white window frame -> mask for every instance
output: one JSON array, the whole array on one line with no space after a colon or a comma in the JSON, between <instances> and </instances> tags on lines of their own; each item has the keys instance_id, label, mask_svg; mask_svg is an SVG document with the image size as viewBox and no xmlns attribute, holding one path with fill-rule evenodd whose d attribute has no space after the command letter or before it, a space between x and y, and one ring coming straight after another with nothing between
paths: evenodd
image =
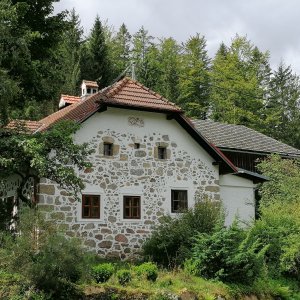
<instances>
[{"instance_id":1,"label":"white window frame","mask_svg":"<svg viewBox=\"0 0 300 300\"><path fill-rule=\"evenodd\" d=\"M80 201L78 201L77 206L77 222L82 223L87 223L94 222L92 223L99 222L104 222L104 201L105 195L102 191L96 190L88 189L82 191L79 196L80 197ZM82 195L96 195L100 197L100 218L83 218L82 215Z\"/></svg>"},{"instance_id":2,"label":"white window frame","mask_svg":"<svg viewBox=\"0 0 300 300\"><path fill-rule=\"evenodd\" d=\"M121 222L128 223L142 223L144 220L144 204L143 193L140 188L132 187L121 188L120 191L119 197L120 211L120 218ZM135 196L140 197L140 219L130 219L124 218L124 196Z\"/></svg>"}]
</instances>

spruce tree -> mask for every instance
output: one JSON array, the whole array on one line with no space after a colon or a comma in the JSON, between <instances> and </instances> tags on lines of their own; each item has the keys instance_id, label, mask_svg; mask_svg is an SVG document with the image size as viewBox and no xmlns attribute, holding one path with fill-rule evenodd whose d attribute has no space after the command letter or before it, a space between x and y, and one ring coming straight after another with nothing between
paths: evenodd
<instances>
[{"instance_id":1,"label":"spruce tree","mask_svg":"<svg viewBox=\"0 0 300 300\"><path fill-rule=\"evenodd\" d=\"M80 69L81 47L82 41L83 29L80 24L80 19L73 8L70 13L66 29L63 34L61 44L59 49L60 63L60 67L62 71L62 75L64 84L61 88L61 93L73 95L77 95L80 78Z\"/></svg>"},{"instance_id":2,"label":"spruce tree","mask_svg":"<svg viewBox=\"0 0 300 300\"><path fill-rule=\"evenodd\" d=\"M124 22L120 27L118 31L111 39L109 46L109 57L112 69L113 74L112 75L113 79L115 79L119 76L130 66L131 44L131 36Z\"/></svg>"},{"instance_id":3,"label":"spruce tree","mask_svg":"<svg viewBox=\"0 0 300 300\"><path fill-rule=\"evenodd\" d=\"M269 71L269 65L268 60L269 56L268 52L263 53L253 46L251 42L245 37L236 36L229 47L221 46L214 59L212 65L212 69L210 74L211 78L211 106L212 116L215 120L227 123L240 124L248 126L257 129L263 128L263 112L265 92L265 86L264 82L268 81Z\"/></svg>"},{"instance_id":4,"label":"spruce tree","mask_svg":"<svg viewBox=\"0 0 300 300\"><path fill-rule=\"evenodd\" d=\"M97 16L90 34L88 38L84 44L83 48L81 64L81 79L93 80L97 81L100 88L103 88L109 85L111 76L108 55L108 51L105 39L104 29L101 22L99 17Z\"/></svg>"},{"instance_id":5,"label":"spruce tree","mask_svg":"<svg viewBox=\"0 0 300 300\"><path fill-rule=\"evenodd\" d=\"M158 50L156 46L153 41L155 39L147 33L149 32L142 26L139 31L133 36L133 40L132 59L135 64L135 69L136 79L151 89L155 89L156 83L157 74L158 66L157 58Z\"/></svg>"},{"instance_id":6,"label":"spruce tree","mask_svg":"<svg viewBox=\"0 0 300 300\"><path fill-rule=\"evenodd\" d=\"M183 46L183 53L181 59L180 86L180 93L179 102L188 115L200 119L206 119L209 107L210 83L209 73L210 67L210 59L208 56L206 48L206 41L204 37L197 34L190 38Z\"/></svg>"},{"instance_id":7,"label":"spruce tree","mask_svg":"<svg viewBox=\"0 0 300 300\"><path fill-rule=\"evenodd\" d=\"M161 39L159 46L159 54L157 57L159 64L157 65L159 70L156 74L157 74L157 79L156 90L162 95L171 101L177 102L179 94L179 54L180 48L176 41L172 38Z\"/></svg>"},{"instance_id":8,"label":"spruce tree","mask_svg":"<svg viewBox=\"0 0 300 300\"><path fill-rule=\"evenodd\" d=\"M265 113L268 121L267 125L267 133L275 138L287 143L300 149L300 79L298 75L293 72L291 66L286 66L282 61L276 70L275 70L270 82L269 96L266 105Z\"/></svg>"}]
</instances>

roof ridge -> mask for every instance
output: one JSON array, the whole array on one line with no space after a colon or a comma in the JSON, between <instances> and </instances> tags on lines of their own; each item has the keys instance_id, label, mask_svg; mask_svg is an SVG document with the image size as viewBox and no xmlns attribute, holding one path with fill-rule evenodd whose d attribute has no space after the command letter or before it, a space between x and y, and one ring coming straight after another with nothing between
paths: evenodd
<instances>
[{"instance_id":1,"label":"roof ridge","mask_svg":"<svg viewBox=\"0 0 300 300\"><path fill-rule=\"evenodd\" d=\"M130 79L128 77L124 77L122 80L118 81L114 84L109 87L107 93L107 97L112 97L117 94L117 92L121 90L124 86ZM112 89L111 91L109 90ZM104 92L105 94L105 91Z\"/></svg>"},{"instance_id":2,"label":"roof ridge","mask_svg":"<svg viewBox=\"0 0 300 300\"><path fill-rule=\"evenodd\" d=\"M170 101L158 93L145 86L141 83L135 80L131 79L127 77L125 78L127 78L131 81L139 86L151 94L155 96L159 99L162 100L168 104L175 106L177 106L174 102Z\"/></svg>"}]
</instances>

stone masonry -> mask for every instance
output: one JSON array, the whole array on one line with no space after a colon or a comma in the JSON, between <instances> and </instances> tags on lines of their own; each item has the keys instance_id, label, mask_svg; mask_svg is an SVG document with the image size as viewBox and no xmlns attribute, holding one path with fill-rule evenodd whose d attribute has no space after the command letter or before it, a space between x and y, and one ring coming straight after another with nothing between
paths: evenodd
<instances>
[{"instance_id":1,"label":"stone masonry","mask_svg":"<svg viewBox=\"0 0 300 300\"><path fill-rule=\"evenodd\" d=\"M89 158L94 167L84 170L79 175L87 185L96 187L100 190L101 211L101 219L94 221L80 218L81 210L81 204L56 184L47 180L42 180L39 186L39 204L46 212L48 218L54 219L69 236L81 237L86 247L105 257L115 257L123 259L128 259L138 254L144 241L149 236L154 225L158 223L161 216L167 213L165 208L170 206L170 192L169 182L188 183L193 185L193 193L188 195L188 202L190 203L207 195L213 200L220 200L218 174L211 166L205 165L201 159L193 157L183 149L179 149L175 140L171 140L170 136L154 133L142 136L138 141L133 134L123 134L109 130L98 131L97 135L91 138L91 146L96 152ZM130 188L134 191L141 190L142 216L140 220L122 220L122 197ZM103 156L103 144L108 141L113 144L113 156L107 157ZM167 147L167 159L161 160L157 158L157 150L159 146ZM135 150L135 143L139 142L139 148Z\"/></svg>"}]
</instances>

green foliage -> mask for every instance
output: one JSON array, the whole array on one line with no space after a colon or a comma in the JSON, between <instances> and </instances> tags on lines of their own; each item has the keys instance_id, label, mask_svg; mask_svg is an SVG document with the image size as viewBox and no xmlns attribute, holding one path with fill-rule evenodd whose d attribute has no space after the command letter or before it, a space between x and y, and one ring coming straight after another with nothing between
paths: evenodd
<instances>
[{"instance_id":1,"label":"green foliage","mask_svg":"<svg viewBox=\"0 0 300 300\"><path fill-rule=\"evenodd\" d=\"M197 34L194 36L189 38L187 42L183 46L183 53L180 59L180 95L178 101L187 114L188 115L200 119L206 119L209 106L210 84L209 72L210 70L210 60L207 53L206 46L206 41L204 37Z\"/></svg>"},{"instance_id":2,"label":"green foliage","mask_svg":"<svg viewBox=\"0 0 300 300\"><path fill-rule=\"evenodd\" d=\"M264 263L264 255L267 248L263 248L258 251L260 245L258 241L253 242L248 238L246 230L240 228L236 221L228 228L220 228L211 234L201 233L196 236L193 247L192 262L194 266L194 271L197 275L205 277L229 282L242 283L251 283L258 277L262 275Z\"/></svg>"},{"instance_id":3,"label":"green foliage","mask_svg":"<svg viewBox=\"0 0 300 300\"><path fill-rule=\"evenodd\" d=\"M262 119L264 99L270 74L270 69L268 59L270 54L261 52L245 37L235 36L229 48L222 44L213 61L212 65L212 69L210 73L211 78L212 88L210 97L212 109L212 115L215 120L227 123L245 125L257 129L262 128Z\"/></svg>"},{"instance_id":4,"label":"green foliage","mask_svg":"<svg viewBox=\"0 0 300 300\"><path fill-rule=\"evenodd\" d=\"M258 166L270 180L262 185L260 190L261 194L260 207L260 219L254 225L250 232L252 240L260 239L262 247L268 245L267 256L267 263L272 276L278 277L287 275L299 280L300 276L300 246L298 239L300 228L300 192L299 188L300 178L300 167L298 161L282 159L278 156L274 155L263 161Z\"/></svg>"},{"instance_id":5,"label":"green foliage","mask_svg":"<svg viewBox=\"0 0 300 300\"><path fill-rule=\"evenodd\" d=\"M132 280L132 276L130 270L122 269L120 270L118 270L116 274L117 278L118 278L118 282L122 285L126 285L127 284Z\"/></svg>"},{"instance_id":6,"label":"green foliage","mask_svg":"<svg viewBox=\"0 0 300 300\"><path fill-rule=\"evenodd\" d=\"M111 82L109 82L111 75L110 67L110 63L108 57L108 52L107 45L105 39L104 28L98 16L97 16L92 29L89 37L84 45L83 52L81 58L81 73L82 79L95 80L98 84L101 89L105 87Z\"/></svg>"},{"instance_id":7,"label":"green foliage","mask_svg":"<svg viewBox=\"0 0 300 300\"><path fill-rule=\"evenodd\" d=\"M22 178L20 186L18 189L18 195L23 201L28 202L28 200L22 193L22 189L31 176L35 179L44 177L55 181L63 187L70 191L73 191L75 196L83 187L83 182L75 173L74 166L80 170L92 166L87 160L88 156L92 151L87 144L79 145L74 143L73 139L73 135L79 127L76 123L69 121L62 121L46 131L33 134L28 134L20 122L20 127L13 131L8 131L2 130L0 133L0 171L2 177L6 178L10 175L17 174Z\"/></svg>"},{"instance_id":8,"label":"green foliage","mask_svg":"<svg viewBox=\"0 0 300 300\"><path fill-rule=\"evenodd\" d=\"M161 222L152 234L152 236L143 244L144 255L150 258L157 263L166 267L171 267L178 266L184 263L185 259L189 258L191 254L191 250L194 236L199 232L204 233L212 233L217 223L222 225L223 221L222 210L220 202L215 202L207 200L197 202L195 206L180 214L174 218L167 216L162 218Z\"/></svg>"},{"instance_id":9,"label":"green foliage","mask_svg":"<svg viewBox=\"0 0 300 300\"><path fill-rule=\"evenodd\" d=\"M157 265L151 262L147 262L140 265L135 268L136 274L139 276L145 276L147 280L154 282L155 282L158 276L158 270Z\"/></svg>"},{"instance_id":10,"label":"green foliage","mask_svg":"<svg viewBox=\"0 0 300 300\"><path fill-rule=\"evenodd\" d=\"M44 219L43 215L35 209L23 208L20 212L20 217L17 225L17 229L20 234L14 237L7 237L2 239L0 255L0 265L9 272L15 273L19 273L27 279L31 285L55 299L64 299L68 298L77 299L80 293L75 284L81 277L85 268L85 264L83 250L79 241L75 239L67 239L64 234L58 231L54 225Z\"/></svg>"},{"instance_id":11,"label":"green foliage","mask_svg":"<svg viewBox=\"0 0 300 300\"><path fill-rule=\"evenodd\" d=\"M115 270L115 268L113 264L111 263L103 263L92 267L92 276L98 284L99 283L103 283L109 280L110 278L113 274Z\"/></svg>"},{"instance_id":12,"label":"green foliage","mask_svg":"<svg viewBox=\"0 0 300 300\"><path fill-rule=\"evenodd\" d=\"M291 66L286 66L282 61L272 75L270 82L269 95L266 105L266 115L268 119L266 133L273 137L298 148L300 147L300 112L299 108L300 94L300 79L298 75L293 73Z\"/></svg>"}]
</instances>

